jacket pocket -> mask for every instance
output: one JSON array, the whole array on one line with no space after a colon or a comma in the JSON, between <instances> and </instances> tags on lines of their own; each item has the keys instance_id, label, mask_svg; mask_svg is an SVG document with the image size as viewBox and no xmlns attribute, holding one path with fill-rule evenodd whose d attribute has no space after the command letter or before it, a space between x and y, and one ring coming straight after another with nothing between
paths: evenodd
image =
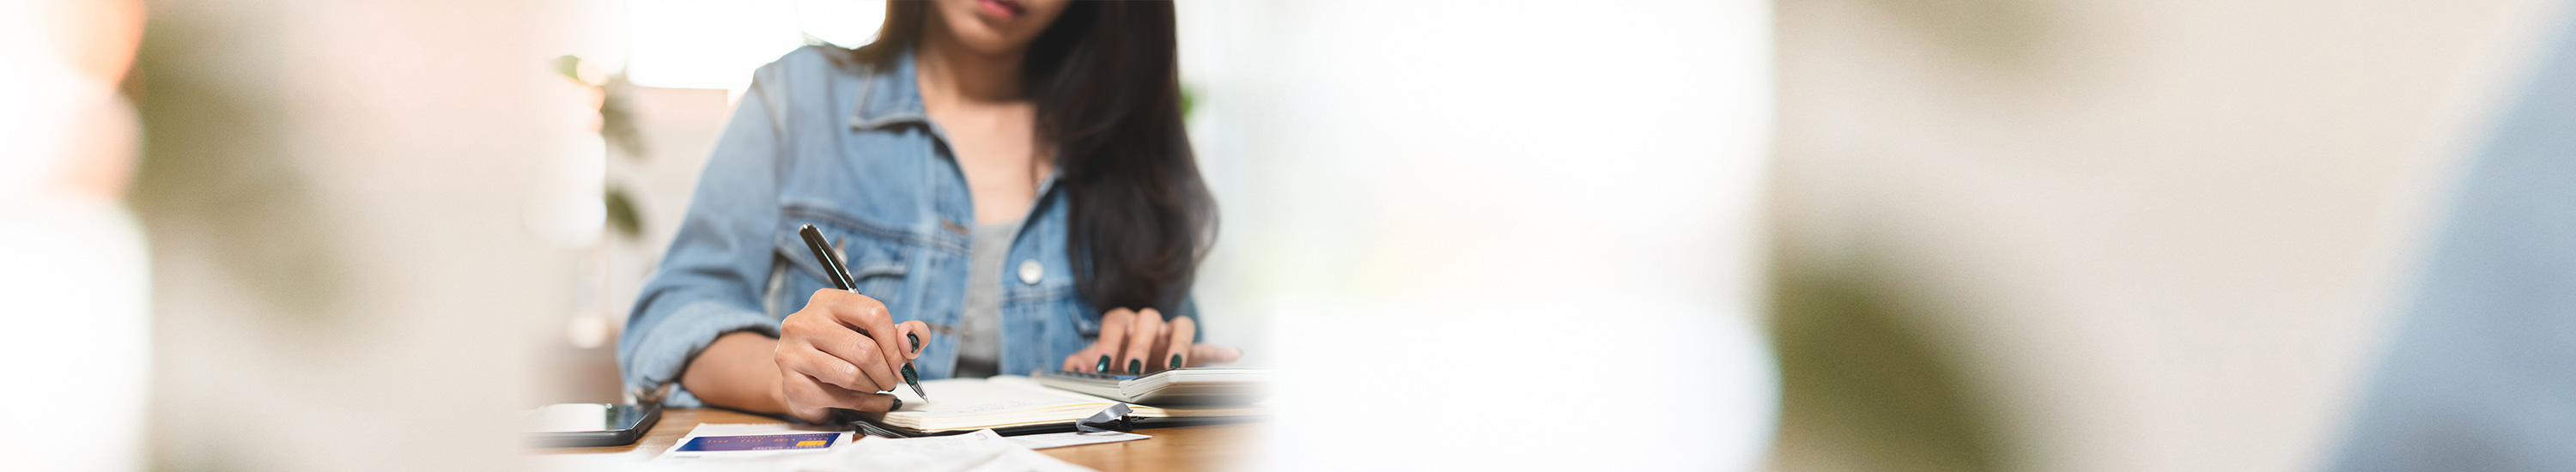
<instances>
[{"instance_id":1,"label":"jacket pocket","mask_svg":"<svg viewBox=\"0 0 2576 472\"><path fill-rule=\"evenodd\" d=\"M913 295L906 289L911 270L911 261L918 252L918 240L899 227L822 209L789 206L784 209L779 237L774 243L777 254L788 264L791 281L804 278L819 287L831 287L832 279L798 232L803 226L812 225L824 236L850 273L857 292L893 307ZM807 284L789 283L790 288Z\"/></svg>"}]
</instances>

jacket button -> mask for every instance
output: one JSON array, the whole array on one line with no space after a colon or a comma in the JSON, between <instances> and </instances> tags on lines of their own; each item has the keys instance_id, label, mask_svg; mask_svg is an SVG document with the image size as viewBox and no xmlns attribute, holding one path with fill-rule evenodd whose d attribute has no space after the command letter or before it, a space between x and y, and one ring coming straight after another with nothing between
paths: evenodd
<instances>
[{"instance_id":1,"label":"jacket button","mask_svg":"<svg viewBox=\"0 0 2576 472\"><path fill-rule=\"evenodd\" d=\"M1024 260L1018 269L1018 273L1020 280L1026 284L1036 284L1042 279L1043 273L1043 267L1038 261L1031 259L1029 260Z\"/></svg>"}]
</instances>

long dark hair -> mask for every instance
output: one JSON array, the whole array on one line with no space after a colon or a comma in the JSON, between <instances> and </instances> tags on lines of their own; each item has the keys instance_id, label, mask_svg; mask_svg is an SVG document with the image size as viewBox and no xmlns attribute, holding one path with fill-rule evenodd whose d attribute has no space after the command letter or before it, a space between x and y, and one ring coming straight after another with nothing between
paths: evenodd
<instances>
[{"instance_id":1,"label":"long dark hair","mask_svg":"<svg viewBox=\"0 0 2576 472\"><path fill-rule=\"evenodd\" d=\"M1168 314L1187 296L1198 264L1214 240L1214 202L1198 171L1183 121L1178 76L1173 4L1168 1L1076 1L1031 43L1021 69L1023 93L1037 104L1036 137L1056 150L1057 186L1068 195L1069 241L1079 291L1097 309L1158 307ZM875 42L856 50L862 60L882 67L921 44L930 5L923 1L889 0L884 24Z\"/></svg>"}]
</instances>

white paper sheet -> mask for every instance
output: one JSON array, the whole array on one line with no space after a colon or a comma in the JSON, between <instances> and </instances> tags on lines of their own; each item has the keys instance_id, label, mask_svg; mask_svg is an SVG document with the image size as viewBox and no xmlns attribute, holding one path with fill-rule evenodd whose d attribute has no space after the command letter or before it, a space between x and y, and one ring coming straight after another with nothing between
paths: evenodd
<instances>
[{"instance_id":1,"label":"white paper sheet","mask_svg":"<svg viewBox=\"0 0 2576 472\"><path fill-rule=\"evenodd\" d=\"M867 437L846 448L837 448L828 455L802 457L795 470L941 472L1068 472L1093 470L1048 456L1009 440L988 429L960 435L900 439Z\"/></svg>"},{"instance_id":2,"label":"white paper sheet","mask_svg":"<svg viewBox=\"0 0 2576 472\"><path fill-rule=\"evenodd\" d=\"M1001 436L988 429L960 435L900 439L858 436L849 432L783 424L701 424L646 466L650 470L723 471L848 471L959 472L1071 472L1092 470L1036 452L1032 447L1053 447L1143 439L1148 436L1120 433L1113 435L1085 435L1080 440L1048 437L1061 435L1030 435L1045 446L1034 446ZM696 437L784 434L811 434L821 432L836 432L842 435L830 448L815 450L724 451L684 452L675 450Z\"/></svg>"}]
</instances>

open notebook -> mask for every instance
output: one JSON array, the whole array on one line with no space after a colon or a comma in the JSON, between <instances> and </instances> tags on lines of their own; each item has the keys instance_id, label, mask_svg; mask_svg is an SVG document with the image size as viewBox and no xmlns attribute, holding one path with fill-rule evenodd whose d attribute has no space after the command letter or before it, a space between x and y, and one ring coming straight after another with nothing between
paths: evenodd
<instances>
[{"instance_id":1,"label":"open notebook","mask_svg":"<svg viewBox=\"0 0 2576 472\"><path fill-rule=\"evenodd\" d=\"M1025 376L996 376L982 379L968 378L921 381L921 385L932 398L925 400L904 389L893 392L904 401L898 410L875 416L866 426L892 430L886 431L869 430L870 434L912 436L992 428L1004 434L1045 432L1058 429L1071 430L1071 423L1120 402L1109 399L1046 387ZM1154 419L1208 419L1258 416L1263 412L1257 407L1198 408L1156 407L1130 404L1130 417L1146 423Z\"/></svg>"}]
</instances>

